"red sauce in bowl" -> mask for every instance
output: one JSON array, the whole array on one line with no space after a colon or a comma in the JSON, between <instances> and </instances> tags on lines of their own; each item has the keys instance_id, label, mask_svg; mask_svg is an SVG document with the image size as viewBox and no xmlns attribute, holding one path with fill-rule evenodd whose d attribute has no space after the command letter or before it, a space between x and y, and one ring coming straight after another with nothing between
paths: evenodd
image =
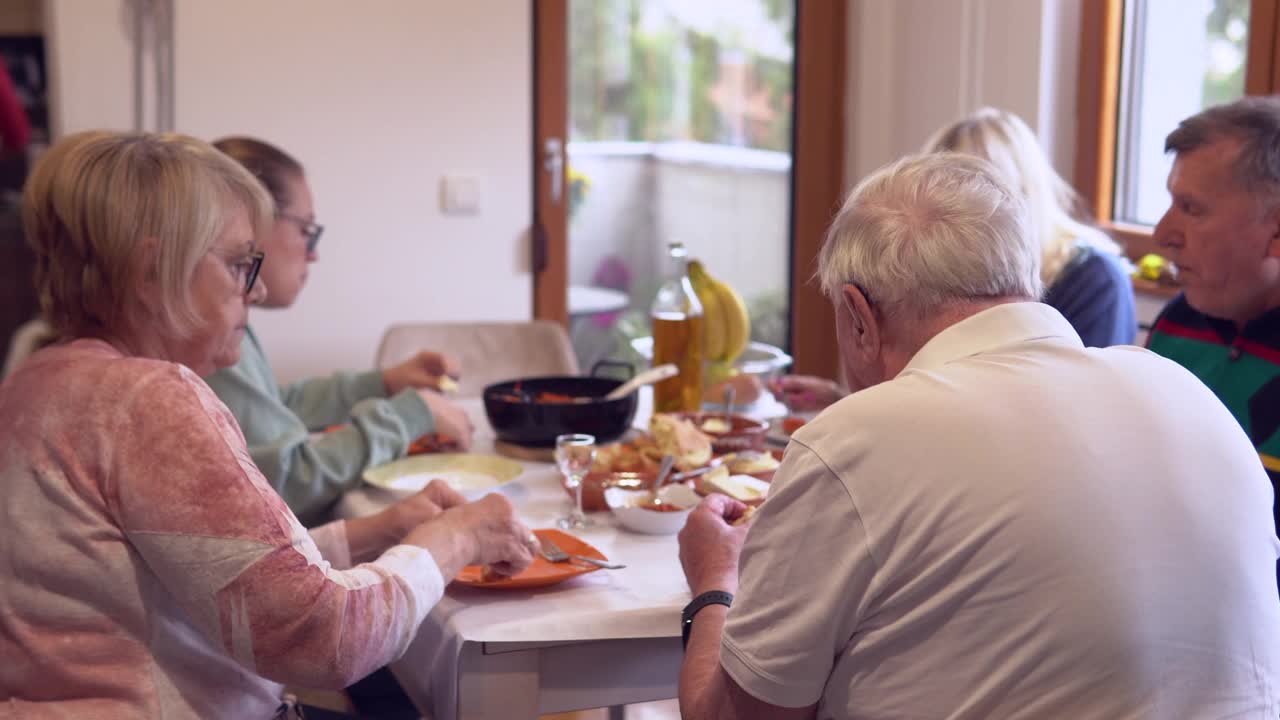
<instances>
[{"instance_id":1,"label":"red sauce in bowl","mask_svg":"<svg viewBox=\"0 0 1280 720\"><path fill-rule=\"evenodd\" d=\"M664 503L659 504L647 503L640 506L643 509L658 512L680 512L686 509L669 503Z\"/></svg>"}]
</instances>

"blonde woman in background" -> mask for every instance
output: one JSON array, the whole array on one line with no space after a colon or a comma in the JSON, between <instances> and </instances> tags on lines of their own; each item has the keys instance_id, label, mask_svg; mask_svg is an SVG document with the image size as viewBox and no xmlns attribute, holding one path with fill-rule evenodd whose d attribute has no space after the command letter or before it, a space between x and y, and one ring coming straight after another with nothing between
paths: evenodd
<instances>
[{"instance_id":1,"label":"blonde woman in background","mask_svg":"<svg viewBox=\"0 0 1280 720\"><path fill-rule=\"evenodd\" d=\"M1132 283L1119 245L1079 213L1080 198L1071 186L1056 172L1031 129L1018 116L1000 109L984 108L936 133L926 146L925 152L957 152L977 156L994 164L1007 180L1022 192L1042 247L1041 277L1047 290L1043 301L1058 310L1072 325L1086 346L1101 347L1133 343L1137 330Z\"/></svg>"},{"instance_id":2,"label":"blonde woman in background","mask_svg":"<svg viewBox=\"0 0 1280 720\"><path fill-rule=\"evenodd\" d=\"M993 163L1007 181L1022 193L1041 244L1041 275L1046 291L1042 301L1058 310L1070 323L1087 347L1102 347L1132 343L1138 330L1130 274L1120 246L1101 230L1090 224L1079 211L1080 197L1055 170L1032 130L1017 115L994 108L984 108L937 131L924 146L923 152L955 152L976 156ZM845 394L834 381L808 376L788 376L774 383L771 389L794 411L813 411L829 405Z\"/></svg>"}]
</instances>

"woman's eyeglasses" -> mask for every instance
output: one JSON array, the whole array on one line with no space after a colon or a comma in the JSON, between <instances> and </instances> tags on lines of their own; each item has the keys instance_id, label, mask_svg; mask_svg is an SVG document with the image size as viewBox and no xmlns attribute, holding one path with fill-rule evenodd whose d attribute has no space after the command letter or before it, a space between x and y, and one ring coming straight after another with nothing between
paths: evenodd
<instances>
[{"instance_id":1,"label":"woman's eyeglasses","mask_svg":"<svg viewBox=\"0 0 1280 720\"><path fill-rule=\"evenodd\" d=\"M291 222L297 225L307 242L306 247L307 253L309 254L314 252L324 229L323 226L309 219L286 213L277 213L278 218Z\"/></svg>"},{"instance_id":2,"label":"woman's eyeglasses","mask_svg":"<svg viewBox=\"0 0 1280 720\"><path fill-rule=\"evenodd\" d=\"M248 295L251 291L259 274L265 256L265 252L257 251L229 258L226 251L214 249L213 253L222 257L226 260L226 265L233 278L242 288L244 294Z\"/></svg>"},{"instance_id":3,"label":"woman's eyeglasses","mask_svg":"<svg viewBox=\"0 0 1280 720\"><path fill-rule=\"evenodd\" d=\"M247 296L251 291L258 276L265 256L264 252L259 251L252 253L234 266L238 277L242 279L244 292Z\"/></svg>"}]
</instances>

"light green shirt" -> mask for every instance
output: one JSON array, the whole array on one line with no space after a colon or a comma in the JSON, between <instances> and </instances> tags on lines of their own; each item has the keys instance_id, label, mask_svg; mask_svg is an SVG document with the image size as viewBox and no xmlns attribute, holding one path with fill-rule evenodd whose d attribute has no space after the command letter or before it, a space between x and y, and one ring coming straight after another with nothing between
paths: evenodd
<instances>
[{"instance_id":1,"label":"light green shirt","mask_svg":"<svg viewBox=\"0 0 1280 720\"><path fill-rule=\"evenodd\" d=\"M346 491L358 485L363 469L402 457L413 440L435 429L431 412L415 390L407 389L387 399L381 372L372 371L361 373L339 372L327 377L307 379L280 387L252 328L247 329L238 363L205 379L237 419L257 467L300 519L309 526L327 520L331 506ZM317 435L328 427L342 424L344 428Z\"/></svg>"}]
</instances>

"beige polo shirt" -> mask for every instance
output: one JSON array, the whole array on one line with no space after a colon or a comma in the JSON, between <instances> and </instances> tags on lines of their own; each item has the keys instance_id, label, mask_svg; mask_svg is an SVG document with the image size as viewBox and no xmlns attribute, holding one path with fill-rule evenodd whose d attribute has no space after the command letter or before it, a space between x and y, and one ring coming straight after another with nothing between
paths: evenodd
<instances>
[{"instance_id":1,"label":"beige polo shirt","mask_svg":"<svg viewBox=\"0 0 1280 720\"><path fill-rule=\"evenodd\" d=\"M1275 718L1280 711L1280 609L1274 568L1280 551L1271 514L1272 490L1247 437L1214 395L1182 367L1139 348L1085 349L1069 324L1053 309L1038 302L990 308L943 331L927 344L896 379L844 398L796 433L748 537L740 562L741 584L724 633L721 663L748 693L778 706L799 707L818 702L820 718L1210 718Z\"/></svg>"}]
</instances>

